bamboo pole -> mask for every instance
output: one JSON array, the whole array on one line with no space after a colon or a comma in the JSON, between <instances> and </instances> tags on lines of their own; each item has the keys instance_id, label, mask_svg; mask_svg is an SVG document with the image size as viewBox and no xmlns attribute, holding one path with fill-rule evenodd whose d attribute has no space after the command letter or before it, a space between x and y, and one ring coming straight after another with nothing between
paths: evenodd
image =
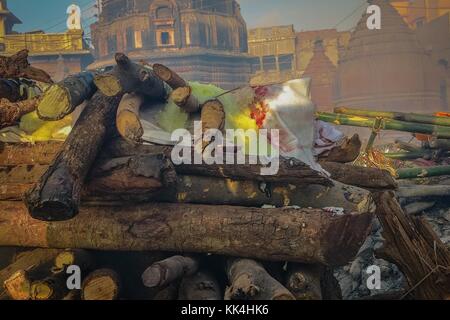
<instances>
[{"instance_id":1,"label":"bamboo pole","mask_svg":"<svg viewBox=\"0 0 450 320\"><path fill-rule=\"evenodd\" d=\"M401 121L383 118L379 127L380 130L392 130L433 135L437 138L450 139L450 127L419 123ZM316 117L320 120L338 125L344 125L360 127L375 128L377 119L358 116L320 112L318 112Z\"/></svg>"},{"instance_id":2,"label":"bamboo pole","mask_svg":"<svg viewBox=\"0 0 450 320\"><path fill-rule=\"evenodd\" d=\"M444 126L450 126L450 117L442 117L424 114L411 113L393 112L379 111L371 110L355 109L343 107L339 107L334 109L335 113L355 116L375 118L378 117L395 120L409 122L427 124L437 125Z\"/></svg>"},{"instance_id":3,"label":"bamboo pole","mask_svg":"<svg viewBox=\"0 0 450 320\"><path fill-rule=\"evenodd\" d=\"M423 167L409 168L405 168L397 170L397 178L400 179L412 179L430 177L450 175L450 166L437 166L435 167Z\"/></svg>"}]
</instances>

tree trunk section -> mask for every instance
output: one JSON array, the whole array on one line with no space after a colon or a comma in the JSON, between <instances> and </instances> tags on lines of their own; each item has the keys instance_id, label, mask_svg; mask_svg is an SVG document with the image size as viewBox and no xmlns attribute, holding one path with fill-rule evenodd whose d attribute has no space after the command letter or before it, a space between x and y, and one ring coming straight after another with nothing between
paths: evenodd
<instances>
[{"instance_id":1,"label":"tree trunk section","mask_svg":"<svg viewBox=\"0 0 450 320\"><path fill-rule=\"evenodd\" d=\"M294 295L297 300L322 300L321 283L321 279L322 267L315 265L290 264L288 268L286 280L286 288Z\"/></svg>"},{"instance_id":2,"label":"tree trunk section","mask_svg":"<svg viewBox=\"0 0 450 320\"><path fill-rule=\"evenodd\" d=\"M406 215L395 198L393 192L384 192L376 195L377 211L377 216L382 226L383 230L382 235L385 240L383 247L376 252L376 256L395 264L402 272L405 276L410 290L403 296L421 300L441 300L449 298L450 286L450 274L448 271L450 264L450 253L446 245L445 246L429 225L424 219Z\"/></svg>"},{"instance_id":3,"label":"tree trunk section","mask_svg":"<svg viewBox=\"0 0 450 320\"><path fill-rule=\"evenodd\" d=\"M226 289L225 300L295 300L295 297L284 287L276 280L270 276L261 264L253 260L247 259L229 259L227 266L227 273L230 286Z\"/></svg>"},{"instance_id":4,"label":"tree trunk section","mask_svg":"<svg viewBox=\"0 0 450 320\"><path fill-rule=\"evenodd\" d=\"M174 256L167 259L155 263L145 270L142 276L142 278L144 285L151 288L156 287L163 287L168 285L174 281L182 278L186 276L191 276L198 271L199 263L196 258L184 256Z\"/></svg>"},{"instance_id":5,"label":"tree trunk section","mask_svg":"<svg viewBox=\"0 0 450 320\"><path fill-rule=\"evenodd\" d=\"M144 100L142 95L136 94L127 94L123 96L123 97L119 105L117 113L116 122L117 128L120 135L125 139L134 143L139 143L142 141L142 137L144 133L144 130L140 121L139 112Z\"/></svg>"},{"instance_id":6,"label":"tree trunk section","mask_svg":"<svg viewBox=\"0 0 450 320\"><path fill-rule=\"evenodd\" d=\"M11 78L15 79L20 78L24 78L42 82L47 83L52 83L51 77L43 70L32 67L28 61L28 50L24 49L9 57L4 56L0 56L0 78Z\"/></svg>"},{"instance_id":7,"label":"tree trunk section","mask_svg":"<svg viewBox=\"0 0 450 320\"><path fill-rule=\"evenodd\" d=\"M325 170L331 174L331 178L340 182L346 184L368 189L396 189L398 184L388 171L375 168L370 168L330 162L320 162L320 164Z\"/></svg>"},{"instance_id":8,"label":"tree trunk section","mask_svg":"<svg viewBox=\"0 0 450 320\"><path fill-rule=\"evenodd\" d=\"M222 296L219 285L213 274L204 271L200 271L195 274L184 278L183 279L180 284L178 300L199 301L212 300L222 300Z\"/></svg>"},{"instance_id":9,"label":"tree trunk section","mask_svg":"<svg viewBox=\"0 0 450 320\"><path fill-rule=\"evenodd\" d=\"M56 221L73 218L78 212L81 191L84 181L106 138L109 130L114 126L114 119L120 99L120 97L107 97L98 92L93 97L75 125L65 142L62 149L53 161L46 173L42 176L40 180L25 196L25 202L32 217L43 220Z\"/></svg>"},{"instance_id":10,"label":"tree trunk section","mask_svg":"<svg viewBox=\"0 0 450 320\"><path fill-rule=\"evenodd\" d=\"M80 105L85 101L91 99L97 90L97 89L94 83L94 73L87 71L72 75L69 76L60 82L52 85L45 91L37 108L37 112L40 119L54 121L59 120L71 113Z\"/></svg>"},{"instance_id":11,"label":"tree trunk section","mask_svg":"<svg viewBox=\"0 0 450 320\"><path fill-rule=\"evenodd\" d=\"M188 113L194 113L200 110L200 105L198 99L192 94L192 90L191 87L187 86L185 87L181 87L175 90L171 93L171 97L175 104L183 110Z\"/></svg>"},{"instance_id":12,"label":"tree trunk section","mask_svg":"<svg viewBox=\"0 0 450 320\"><path fill-rule=\"evenodd\" d=\"M155 203L122 207L82 207L80 215L70 221L58 222L47 222L31 219L23 204L15 202L3 202L0 211L3 220L0 226L0 246L50 247L55 248L77 248L84 249L138 251L143 250L156 251L207 253L254 258L263 260L317 263L333 266L345 264L354 257L365 240L370 229L373 215L369 213L336 216L319 209L297 209L293 208L267 209L221 206L162 204Z\"/></svg>"},{"instance_id":13,"label":"tree trunk section","mask_svg":"<svg viewBox=\"0 0 450 320\"><path fill-rule=\"evenodd\" d=\"M101 92L107 96L114 96L127 93L136 93L141 94L155 101L165 101L168 95L164 84L155 74L153 70L146 66L132 62L124 53L116 53L115 58L117 65L110 73L96 75L95 80L94 80L97 87Z\"/></svg>"},{"instance_id":14,"label":"tree trunk section","mask_svg":"<svg viewBox=\"0 0 450 320\"><path fill-rule=\"evenodd\" d=\"M33 99L16 102L11 102L6 99L0 99L0 129L6 127L14 125L19 121L22 116L35 110L38 102L38 98L33 98Z\"/></svg>"},{"instance_id":15,"label":"tree trunk section","mask_svg":"<svg viewBox=\"0 0 450 320\"><path fill-rule=\"evenodd\" d=\"M98 300L102 301L117 300L119 296L121 287L119 275L113 270L109 269L98 269L87 276L83 282L82 287L82 291L81 296L83 300Z\"/></svg>"},{"instance_id":16,"label":"tree trunk section","mask_svg":"<svg viewBox=\"0 0 450 320\"><path fill-rule=\"evenodd\" d=\"M159 64L154 64L153 66L153 70L158 77L163 81L169 85L173 90L175 90L181 87L185 87L188 86L187 82L181 78L178 74L171 70L167 67L163 65Z\"/></svg>"}]
</instances>

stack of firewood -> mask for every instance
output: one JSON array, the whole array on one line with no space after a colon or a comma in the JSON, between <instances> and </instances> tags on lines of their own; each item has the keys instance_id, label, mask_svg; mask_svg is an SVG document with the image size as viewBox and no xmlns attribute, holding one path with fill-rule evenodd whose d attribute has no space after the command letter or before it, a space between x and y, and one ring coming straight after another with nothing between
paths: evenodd
<instances>
[{"instance_id":1,"label":"stack of firewood","mask_svg":"<svg viewBox=\"0 0 450 320\"><path fill-rule=\"evenodd\" d=\"M47 248L23 252L5 260L6 269L0 270L0 282L4 284L3 296L15 299L200 299L326 299L339 298L339 289L330 269L347 264L357 253L369 233L375 210L372 193L396 189L396 181L385 171L346 165L358 156L360 144L356 136L329 154L329 158L321 159L321 164L331 175L331 180L296 159L281 159L279 173L274 176L260 176L261 165L174 165L170 159L171 147L141 144L142 130L139 121L139 111L142 101L165 101L170 93L174 101L187 112L200 112L206 129L212 128L223 129L224 110L218 99L199 105L186 82L165 66L133 63L126 55L116 54L117 67L106 73L81 72L51 86L37 100L36 109L39 116L46 120L58 120L71 113L81 104L86 104L66 141L31 144L3 144L0 153L0 247ZM71 265L78 265L82 272L81 290L69 290L67 283Z\"/></svg>"}]
</instances>

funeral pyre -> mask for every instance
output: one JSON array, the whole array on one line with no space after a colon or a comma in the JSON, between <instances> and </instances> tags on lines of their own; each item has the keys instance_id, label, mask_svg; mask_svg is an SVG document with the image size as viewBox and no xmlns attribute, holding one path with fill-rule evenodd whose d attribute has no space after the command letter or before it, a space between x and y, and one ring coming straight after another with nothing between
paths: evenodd
<instances>
[{"instance_id":1,"label":"funeral pyre","mask_svg":"<svg viewBox=\"0 0 450 320\"><path fill-rule=\"evenodd\" d=\"M111 70L76 74L54 84L46 73L29 65L26 50L11 57L0 57L0 122L1 130L0 173L0 278L2 299L38 300L61 299L184 299L201 300L342 299L342 293L333 271L346 270L365 254L374 225L380 225L384 244L375 251L376 258L396 264L407 282L402 289L386 296L390 298L446 299L450 291L450 255L446 246L423 218L411 214L421 209L407 209L422 202L439 202L450 193L450 187L443 185L403 185L398 179L449 174L446 167L396 169L386 158L369 145L363 153L358 135L347 138L325 121L339 123L345 116L315 113L309 98L307 79L294 80L281 85L241 88L228 92L214 86L185 81L164 65L132 62L125 54L116 54L117 65ZM170 133L177 128L192 133L194 120L201 120L200 134L212 129L223 132L229 129L279 129L279 139L270 136L271 148L280 151L279 169L274 175L261 175L268 163L247 164L189 164L173 161L173 151L177 145ZM408 151L433 155L437 149L440 160L445 161L450 126L438 123L425 128L417 123L411 132L429 134L435 139L424 149ZM224 148L228 157L243 153L248 160L252 155L245 136L239 134ZM400 126L388 127L398 120L376 116L362 121L375 129L405 129ZM211 137L193 141L192 155L205 153L217 141ZM74 265L81 270L80 288L67 286ZM406 212L400 204L410 198ZM349 116L352 121L366 118Z\"/></svg>"}]
</instances>

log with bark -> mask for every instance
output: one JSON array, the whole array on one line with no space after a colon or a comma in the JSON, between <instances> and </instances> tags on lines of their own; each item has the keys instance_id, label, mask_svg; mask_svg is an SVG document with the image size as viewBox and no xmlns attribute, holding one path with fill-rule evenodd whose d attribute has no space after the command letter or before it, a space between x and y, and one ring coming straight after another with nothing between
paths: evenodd
<instances>
[{"instance_id":1,"label":"log with bark","mask_svg":"<svg viewBox=\"0 0 450 320\"><path fill-rule=\"evenodd\" d=\"M376 213L383 229L382 234L384 241L383 247L376 251L376 256L393 263L399 268L406 278L409 288L402 298L408 297L420 300L435 300L448 299L450 290L450 253L447 247L439 238L428 223L424 218L416 217L405 214L392 192L383 192L375 195L377 205L377 209Z\"/></svg>"},{"instance_id":2,"label":"log with bark","mask_svg":"<svg viewBox=\"0 0 450 320\"><path fill-rule=\"evenodd\" d=\"M19 121L22 116L35 110L37 106L39 98L35 97L36 98L15 102L11 102L6 99L0 99L0 129L9 126L13 126Z\"/></svg>"},{"instance_id":3,"label":"log with bark","mask_svg":"<svg viewBox=\"0 0 450 320\"><path fill-rule=\"evenodd\" d=\"M351 138L346 138L344 142L340 145L336 147L331 150L323 157L321 157L323 161L332 162L345 163L349 163L355 161L358 157L360 153L362 145L361 141L358 134L354 134Z\"/></svg>"},{"instance_id":4,"label":"log with bark","mask_svg":"<svg viewBox=\"0 0 450 320\"><path fill-rule=\"evenodd\" d=\"M25 206L19 202L2 202L0 213L2 220L0 224L0 246L15 246L137 251L143 250L156 251L207 253L254 258L263 260L317 263L333 266L345 264L354 257L365 240L371 227L373 217L372 213L350 214L337 216L320 209L298 209L294 208L268 209L222 206L162 204L155 203L121 207L82 207L79 215L70 221L56 222L46 222L34 219L28 214Z\"/></svg>"},{"instance_id":5,"label":"log with bark","mask_svg":"<svg viewBox=\"0 0 450 320\"><path fill-rule=\"evenodd\" d=\"M375 168L371 168L355 166L349 164L345 164L329 162L320 162L321 165L325 170L331 174L331 178L345 184L371 189L397 189L397 183L394 178L388 171Z\"/></svg>"},{"instance_id":6,"label":"log with bark","mask_svg":"<svg viewBox=\"0 0 450 320\"><path fill-rule=\"evenodd\" d=\"M207 135L208 130L217 130L222 131L225 126L225 121L226 117L224 105L217 99L213 99L206 102L202 105L201 110L202 138L203 137L201 145L197 140L197 145L202 147L202 151L212 142L212 138ZM198 148L195 150L199 150Z\"/></svg>"},{"instance_id":7,"label":"log with bark","mask_svg":"<svg viewBox=\"0 0 450 320\"><path fill-rule=\"evenodd\" d=\"M162 261L159 261L153 264L143 272L142 279L145 286L152 288L153 287L163 287L168 285L173 282L186 276L192 276L197 272L199 267L199 263L197 259L193 257L187 256L177 256L173 256Z\"/></svg>"},{"instance_id":8,"label":"log with bark","mask_svg":"<svg viewBox=\"0 0 450 320\"><path fill-rule=\"evenodd\" d=\"M175 104L183 110L188 113L194 113L199 111L200 109L200 105L199 101L195 96L192 91L192 88L189 86L184 86L186 87L182 87L178 88L171 93L171 98Z\"/></svg>"},{"instance_id":9,"label":"log with bark","mask_svg":"<svg viewBox=\"0 0 450 320\"><path fill-rule=\"evenodd\" d=\"M114 119L121 96L111 97L106 97L98 91L90 101L88 105L81 115L62 148L48 169L38 182L25 196L25 202L32 217L45 220L66 220L74 217L78 212L81 190L87 175L103 144L114 124Z\"/></svg>"},{"instance_id":10,"label":"log with bark","mask_svg":"<svg viewBox=\"0 0 450 320\"><path fill-rule=\"evenodd\" d=\"M140 119L139 114L140 109L144 101L144 97L139 94L131 93L133 94L125 94L122 99L119 105L117 112L116 123L117 129L119 133L123 138L132 143L141 143L144 132Z\"/></svg>"},{"instance_id":11,"label":"log with bark","mask_svg":"<svg viewBox=\"0 0 450 320\"><path fill-rule=\"evenodd\" d=\"M24 79L0 79L0 98L4 98L11 102L16 102L33 98L36 93L40 92L35 83L32 81Z\"/></svg>"},{"instance_id":12,"label":"log with bark","mask_svg":"<svg viewBox=\"0 0 450 320\"><path fill-rule=\"evenodd\" d=\"M315 265L293 264L291 262L288 266L286 281L285 285L288 290L294 295L297 300L322 300L321 283L321 275L323 271L321 266Z\"/></svg>"},{"instance_id":13,"label":"log with bark","mask_svg":"<svg viewBox=\"0 0 450 320\"><path fill-rule=\"evenodd\" d=\"M97 87L101 92L107 96L114 96L127 93L136 93L141 94L155 101L166 101L168 94L165 85L155 74L153 70L144 64L139 64L132 62L124 53L116 53L115 58L117 65L109 72L96 75L94 80Z\"/></svg>"},{"instance_id":14,"label":"log with bark","mask_svg":"<svg viewBox=\"0 0 450 320\"><path fill-rule=\"evenodd\" d=\"M81 296L83 300L117 300L119 296L121 288L121 282L120 277L114 270L105 268L103 269L99 269L92 272L83 280L81 292Z\"/></svg>"},{"instance_id":15,"label":"log with bark","mask_svg":"<svg viewBox=\"0 0 450 320\"><path fill-rule=\"evenodd\" d=\"M247 259L230 259L227 264L227 273L229 281L229 287L227 287L225 294L225 300L296 300L292 293L276 280L268 274L268 273L261 264L253 260Z\"/></svg>"},{"instance_id":16,"label":"log with bark","mask_svg":"<svg viewBox=\"0 0 450 320\"><path fill-rule=\"evenodd\" d=\"M218 282L214 275L209 272L200 271L192 275L184 277L180 283L178 300L187 300L191 301L196 300L200 301L209 300L221 300L222 296Z\"/></svg>"},{"instance_id":17,"label":"log with bark","mask_svg":"<svg viewBox=\"0 0 450 320\"><path fill-rule=\"evenodd\" d=\"M44 92L41 100L37 107L37 113L39 117L44 120L59 120L71 113L80 105L85 101L91 99L97 89L94 83L94 73L87 71L85 71L80 73L69 76L60 82L52 85Z\"/></svg>"},{"instance_id":18,"label":"log with bark","mask_svg":"<svg viewBox=\"0 0 450 320\"><path fill-rule=\"evenodd\" d=\"M32 67L28 61L28 50L24 49L9 57L4 56L0 56L0 78L24 78L38 81L46 83L52 83L51 77L44 71L40 69Z\"/></svg>"},{"instance_id":19,"label":"log with bark","mask_svg":"<svg viewBox=\"0 0 450 320\"><path fill-rule=\"evenodd\" d=\"M161 64L154 64L153 67L153 71L155 72L156 76L166 83L174 90L175 90L181 87L185 87L188 86L188 83L172 70L169 68Z\"/></svg>"}]
</instances>

